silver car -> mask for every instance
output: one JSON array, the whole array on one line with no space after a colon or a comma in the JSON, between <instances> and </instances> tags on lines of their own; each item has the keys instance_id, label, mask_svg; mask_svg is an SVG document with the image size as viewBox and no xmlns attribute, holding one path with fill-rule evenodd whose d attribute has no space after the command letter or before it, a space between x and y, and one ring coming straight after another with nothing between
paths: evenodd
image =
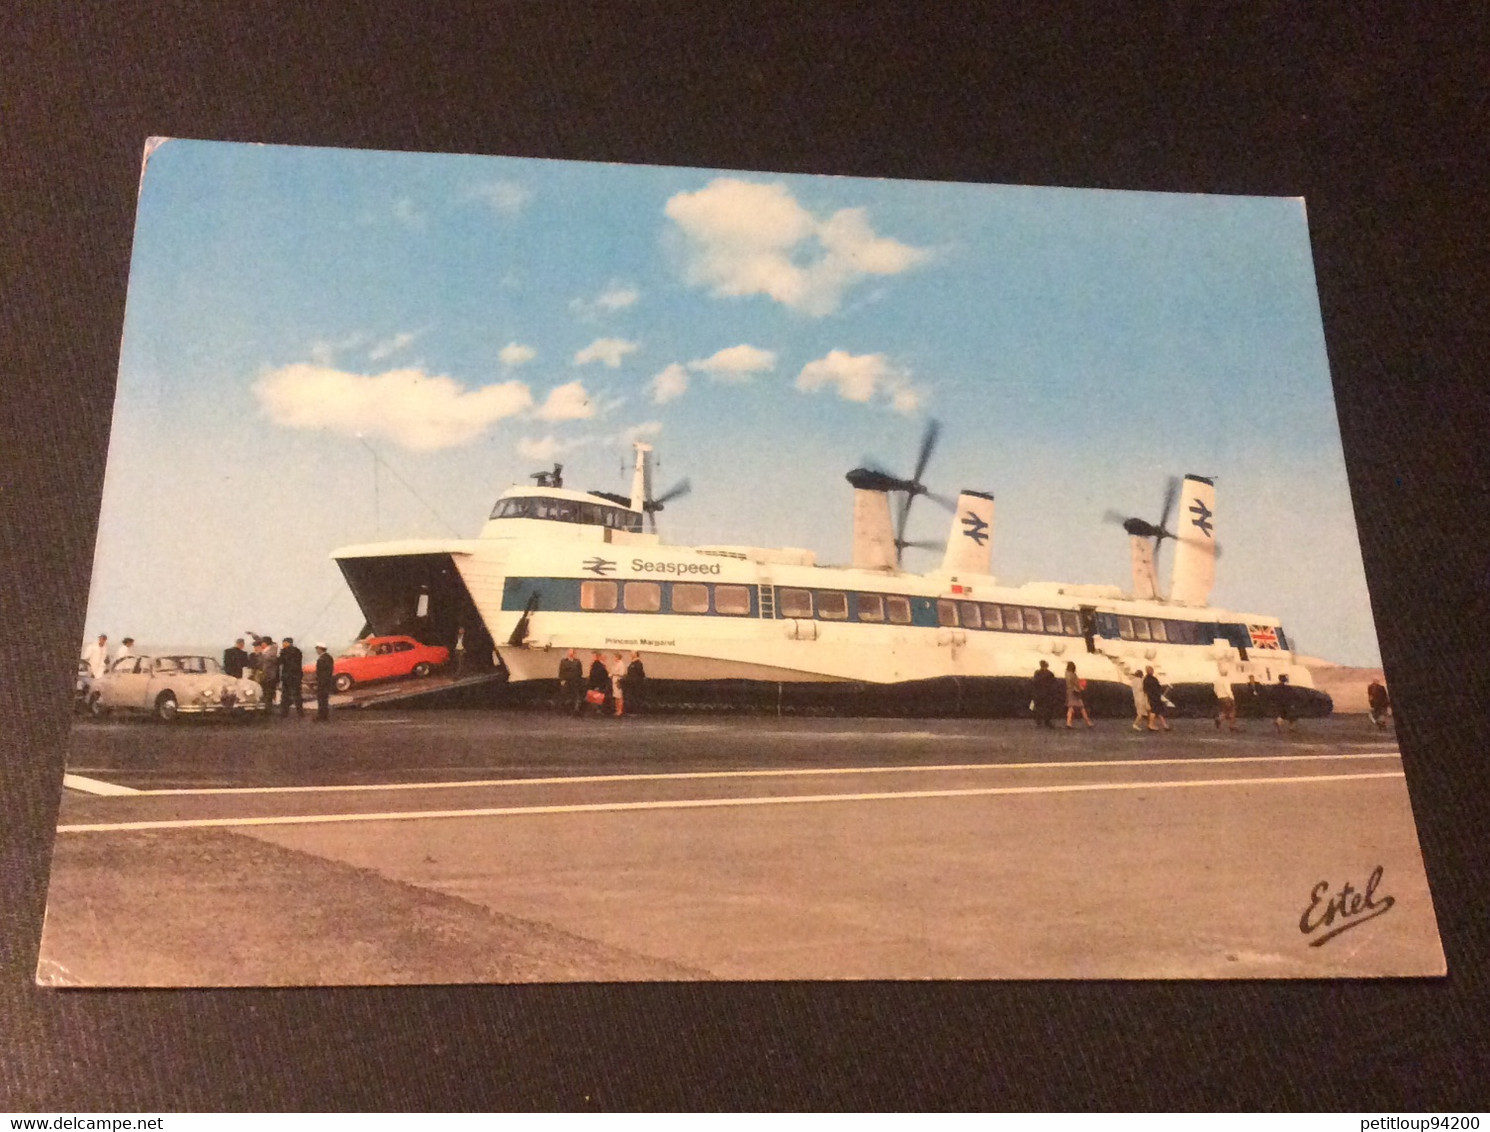
<instances>
[{"instance_id":1,"label":"silver car","mask_svg":"<svg viewBox=\"0 0 1490 1132\"><path fill-rule=\"evenodd\" d=\"M214 658L198 655L140 656L120 657L104 674L93 681L89 694L89 708L96 717L115 711L149 712L162 721L170 721L182 713L247 714L265 710L261 686L250 680L228 676Z\"/></svg>"}]
</instances>

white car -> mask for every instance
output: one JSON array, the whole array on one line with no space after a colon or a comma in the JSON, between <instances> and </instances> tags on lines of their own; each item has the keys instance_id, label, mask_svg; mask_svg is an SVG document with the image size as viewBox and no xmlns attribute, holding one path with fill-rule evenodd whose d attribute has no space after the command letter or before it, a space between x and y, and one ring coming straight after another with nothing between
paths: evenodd
<instances>
[{"instance_id":1,"label":"white car","mask_svg":"<svg viewBox=\"0 0 1490 1132\"><path fill-rule=\"evenodd\" d=\"M119 658L104 674L93 681L89 696L89 708L96 717L112 711L146 711L163 721L173 720L181 713L246 714L265 710L261 686L251 680L228 676L214 658L196 655L142 656Z\"/></svg>"}]
</instances>

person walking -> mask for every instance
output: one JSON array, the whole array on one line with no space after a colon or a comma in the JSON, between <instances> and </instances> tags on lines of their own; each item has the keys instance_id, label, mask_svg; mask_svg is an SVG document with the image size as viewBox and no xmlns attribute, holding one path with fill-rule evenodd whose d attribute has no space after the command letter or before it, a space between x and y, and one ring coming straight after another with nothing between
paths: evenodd
<instances>
[{"instance_id":1,"label":"person walking","mask_svg":"<svg viewBox=\"0 0 1490 1132\"><path fill-rule=\"evenodd\" d=\"M301 650L294 645L293 638L285 637L279 653L281 696L281 715L288 718L292 705L300 718L304 718L303 695L303 655Z\"/></svg>"},{"instance_id":2,"label":"person walking","mask_svg":"<svg viewBox=\"0 0 1490 1132\"><path fill-rule=\"evenodd\" d=\"M324 643L317 643L315 647L317 658L315 664L315 685L317 701L316 722L328 722L330 718L329 699L334 686L334 661Z\"/></svg>"},{"instance_id":3,"label":"person walking","mask_svg":"<svg viewBox=\"0 0 1490 1132\"><path fill-rule=\"evenodd\" d=\"M1391 703L1386 687L1378 680L1373 679L1367 688L1367 698L1371 721L1379 729L1385 729L1387 718L1391 710Z\"/></svg>"},{"instance_id":4,"label":"person walking","mask_svg":"<svg viewBox=\"0 0 1490 1132\"><path fill-rule=\"evenodd\" d=\"M114 658L115 662L126 657L135 655L134 650L134 638L126 636L122 640L120 649Z\"/></svg>"},{"instance_id":5,"label":"person walking","mask_svg":"<svg viewBox=\"0 0 1490 1132\"><path fill-rule=\"evenodd\" d=\"M1135 666L1128 675L1135 713L1132 729L1137 730L1143 730L1148 719L1149 713L1148 701L1144 688L1144 673L1141 667Z\"/></svg>"},{"instance_id":6,"label":"person walking","mask_svg":"<svg viewBox=\"0 0 1490 1132\"><path fill-rule=\"evenodd\" d=\"M1248 675L1248 682L1243 688L1243 699L1238 702L1239 714L1245 717L1255 716L1263 719L1267 717L1262 692L1262 688L1255 675Z\"/></svg>"},{"instance_id":7,"label":"person walking","mask_svg":"<svg viewBox=\"0 0 1490 1132\"><path fill-rule=\"evenodd\" d=\"M1286 675L1280 674L1274 692L1275 720L1274 718L1275 730L1296 730L1293 689Z\"/></svg>"},{"instance_id":8,"label":"person walking","mask_svg":"<svg viewBox=\"0 0 1490 1132\"><path fill-rule=\"evenodd\" d=\"M1079 678L1074 661L1067 661L1064 679L1065 685L1066 725L1068 729L1073 727L1075 713L1079 711L1088 728L1095 727L1085 705L1083 691L1085 682Z\"/></svg>"},{"instance_id":9,"label":"person walking","mask_svg":"<svg viewBox=\"0 0 1490 1132\"><path fill-rule=\"evenodd\" d=\"M1042 727L1053 727L1053 718L1057 711L1056 703L1059 696L1058 682L1047 661L1042 659L1031 680L1031 694L1035 725Z\"/></svg>"},{"instance_id":10,"label":"person walking","mask_svg":"<svg viewBox=\"0 0 1490 1132\"><path fill-rule=\"evenodd\" d=\"M1213 689L1217 702L1214 724L1217 730L1221 728L1224 720L1229 730L1234 732L1239 730L1237 719L1237 707L1233 688L1229 678L1218 671L1213 683Z\"/></svg>"},{"instance_id":11,"label":"person walking","mask_svg":"<svg viewBox=\"0 0 1490 1132\"><path fill-rule=\"evenodd\" d=\"M569 649L566 655L559 663L558 675L561 695L561 704L567 704L571 714L578 716L584 707L585 681L584 668L574 649Z\"/></svg>"},{"instance_id":12,"label":"person walking","mask_svg":"<svg viewBox=\"0 0 1490 1132\"><path fill-rule=\"evenodd\" d=\"M1164 689L1154 672L1153 666L1146 666L1143 687L1149 710L1147 729L1151 731L1172 731L1165 714Z\"/></svg>"}]
</instances>

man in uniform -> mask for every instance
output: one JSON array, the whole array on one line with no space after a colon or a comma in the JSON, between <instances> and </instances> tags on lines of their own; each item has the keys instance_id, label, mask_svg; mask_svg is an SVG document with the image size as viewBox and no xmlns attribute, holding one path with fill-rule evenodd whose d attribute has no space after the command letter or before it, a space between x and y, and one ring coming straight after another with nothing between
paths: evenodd
<instances>
[{"instance_id":1,"label":"man in uniform","mask_svg":"<svg viewBox=\"0 0 1490 1132\"><path fill-rule=\"evenodd\" d=\"M315 682L317 702L316 722L329 722L329 698L334 686L334 663L324 643L317 643L315 647L317 658L315 664Z\"/></svg>"},{"instance_id":2,"label":"man in uniform","mask_svg":"<svg viewBox=\"0 0 1490 1132\"><path fill-rule=\"evenodd\" d=\"M570 649L560 662L558 671L561 693L561 703L567 704L574 715L579 715L584 705L585 685L585 677L584 668L574 649Z\"/></svg>"},{"instance_id":3,"label":"man in uniform","mask_svg":"<svg viewBox=\"0 0 1490 1132\"><path fill-rule=\"evenodd\" d=\"M644 666L638 651L633 651L623 681L624 693L628 711L633 714L641 709L644 698L646 675Z\"/></svg>"},{"instance_id":4,"label":"man in uniform","mask_svg":"<svg viewBox=\"0 0 1490 1132\"><path fill-rule=\"evenodd\" d=\"M304 715L302 692L303 670L303 655L301 650L293 644L293 638L285 637L280 652L281 716L288 717L292 704L301 719Z\"/></svg>"}]
</instances>

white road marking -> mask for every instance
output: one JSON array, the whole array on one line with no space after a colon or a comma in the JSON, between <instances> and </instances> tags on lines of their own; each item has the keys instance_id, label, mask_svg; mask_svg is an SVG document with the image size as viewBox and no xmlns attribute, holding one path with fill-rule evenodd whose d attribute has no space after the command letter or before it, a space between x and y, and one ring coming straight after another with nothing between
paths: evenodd
<instances>
[{"instance_id":1,"label":"white road marking","mask_svg":"<svg viewBox=\"0 0 1490 1132\"><path fill-rule=\"evenodd\" d=\"M63 781L64 787L95 795L112 796L141 794L142 791L129 787L75 774L64 774Z\"/></svg>"},{"instance_id":2,"label":"white road marking","mask_svg":"<svg viewBox=\"0 0 1490 1132\"><path fill-rule=\"evenodd\" d=\"M627 774L363 784L287 786L174 788L119 790L142 796L236 795L477 788L598 783L873 774L1051 769L1286 762L1299 761L1378 759L1400 757L1394 752L1341 754L1336 756L1296 755L1053 761L1042 762L903 765L872 767L803 768Z\"/></svg>"},{"instance_id":3,"label":"white road marking","mask_svg":"<svg viewBox=\"0 0 1490 1132\"><path fill-rule=\"evenodd\" d=\"M1317 783L1405 777L1399 770L1350 774L1197 780L1103 783L870 793L671 800L480 808L463 810L417 811L261 817L183 819L71 825L59 825L57 832L105 832L222 827L241 827L560 814L896 800L1131 790L1150 790L1224 786L1244 786Z\"/></svg>"}]
</instances>

